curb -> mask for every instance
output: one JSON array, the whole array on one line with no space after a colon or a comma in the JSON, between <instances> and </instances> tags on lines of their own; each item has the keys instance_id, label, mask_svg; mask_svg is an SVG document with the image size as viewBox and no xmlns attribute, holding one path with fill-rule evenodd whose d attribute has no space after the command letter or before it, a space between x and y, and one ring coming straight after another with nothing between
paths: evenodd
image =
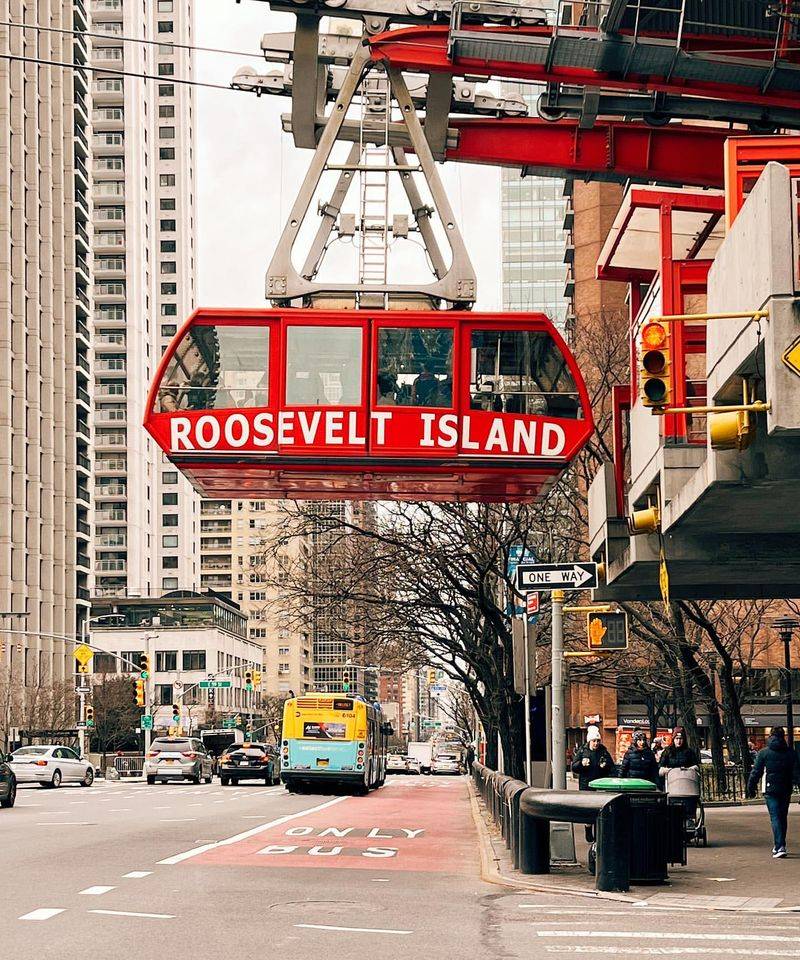
<instances>
[{"instance_id":1,"label":"curb","mask_svg":"<svg viewBox=\"0 0 800 960\"><path fill-rule=\"evenodd\" d=\"M555 895L588 898L629 904L633 906L649 906L648 899L619 893L606 892L587 887L566 887L557 883L552 884L532 879L522 875L515 877L502 872L500 858L496 856L493 841L478 802L478 795L472 779L468 777L468 787L471 810L478 837L482 880L518 892L527 891ZM754 915L783 915L800 913L800 906L752 908L717 905L683 903L666 908L659 905L659 909L666 909L697 912L712 912Z\"/></svg>"}]
</instances>

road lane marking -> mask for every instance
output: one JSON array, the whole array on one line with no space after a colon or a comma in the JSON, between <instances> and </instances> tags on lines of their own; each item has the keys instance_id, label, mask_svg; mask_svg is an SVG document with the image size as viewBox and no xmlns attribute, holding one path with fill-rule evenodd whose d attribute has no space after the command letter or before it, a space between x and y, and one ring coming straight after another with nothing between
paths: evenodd
<instances>
[{"instance_id":1,"label":"road lane marking","mask_svg":"<svg viewBox=\"0 0 800 960\"><path fill-rule=\"evenodd\" d=\"M158 821L161 822L167 822L165 823L174 822L194 822L197 818L191 817L193 818L163 818Z\"/></svg>"},{"instance_id":2,"label":"road lane marking","mask_svg":"<svg viewBox=\"0 0 800 960\"><path fill-rule=\"evenodd\" d=\"M175 915L171 915L150 913L123 911L96 909L87 911L94 914L139 918L158 919L176 919Z\"/></svg>"},{"instance_id":3,"label":"road lane marking","mask_svg":"<svg viewBox=\"0 0 800 960\"><path fill-rule=\"evenodd\" d=\"M65 908L39 908L19 917L18 920L35 921L39 921L46 920L65 911Z\"/></svg>"},{"instance_id":4,"label":"road lane marking","mask_svg":"<svg viewBox=\"0 0 800 960\"><path fill-rule=\"evenodd\" d=\"M80 891L79 890L79 895L102 895L116 888L113 886L92 886Z\"/></svg>"},{"instance_id":5,"label":"road lane marking","mask_svg":"<svg viewBox=\"0 0 800 960\"><path fill-rule=\"evenodd\" d=\"M122 876L123 878L138 879L146 877L152 875L153 871L132 871Z\"/></svg>"},{"instance_id":6,"label":"road lane marking","mask_svg":"<svg viewBox=\"0 0 800 960\"><path fill-rule=\"evenodd\" d=\"M76 822L72 821L68 822L54 821L48 821L36 824L39 826L69 826L92 825L92 822L85 821L83 822Z\"/></svg>"},{"instance_id":7,"label":"road lane marking","mask_svg":"<svg viewBox=\"0 0 800 960\"><path fill-rule=\"evenodd\" d=\"M780 943L800 943L800 937L790 937L778 935L750 934L674 932L676 933L649 931L604 931L567 930L563 931L537 931L537 937L567 937L616 939L683 940L698 941L709 940L733 942L762 941Z\"/></svg>"},{"instance_id":8,"label":"road lane marking","mask_svg":"<svg viewBox=\"0 0 800 960\"><path fill-rule=\"evenodd\" d=\"M670 947L666 946L654 947L604 946L598 945L592 946L564 945L555 946L546 945L545 949L548 954L596 954L616 956L630 955L636 958L654 956L703 956L712 955L713 959L724 956L747 957L767 957L771 960L779 957L800 958L800 950L786 949L764 949L728 947Z\"/></svg>"},{"instance_id":9,"label":"road lane marking","mask_svg":"<svg viewBox=\"0 0 800 960\"><path fill-rule=\"evenodd\" d=\"M371 878L371 882L389 882L391 881L387 878Z\"/></svg>"},{"instance_id":10,"label":"road lane marking","mask_svg":"<svg viewBox=\"0 0 800 960\"><path fill-rule=\"evenodd\" d=\"M260 825L249 830L225 839L201 845L179 854L158 861L158 865L172 865L176 864L210 850L223 846L231 845L259 834L271 828L325 809L350 798L348 795L342 795L310 808L290 814Z\"/></svg>"},{"instance_id":11,"label":"road lane marking","mask_svg":"<svg viewBox=\"0 0 800 960\"><path fill-rule=\"evenodd\" d=\"M549 909L537 904L520 904L519 909L534 909L539 910L544 914L556 916L568 916L575 915L585 917L590 912L592 916L629 916L629 911L602 910L589 908L587 909Z\"/></svg>"},{"instance_id":12,"label":"road lane marking","mask_svg":"<svg viewBox=\"0 0 800 960\"><path fill-rule=\"evenodd\" d=\"M344 932L352 932L374 934L409 935L414 932L409 930L370 928L360 928L312 924L304 924L301 923L293 925L297 928Z\"/></svg>"}]
</instances>

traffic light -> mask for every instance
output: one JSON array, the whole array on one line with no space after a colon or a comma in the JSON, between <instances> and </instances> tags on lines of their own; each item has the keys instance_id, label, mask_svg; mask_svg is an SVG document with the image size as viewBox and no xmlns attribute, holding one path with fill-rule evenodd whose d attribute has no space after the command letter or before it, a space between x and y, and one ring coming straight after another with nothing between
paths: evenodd
<instances>
[{"instance_id":1,"label":"traffic light","mask_svg":"<svg viewBox=\"0 0 800 960\"><path fill-rule=\"evenodd\" d=\"M253 671L248 669L245 673L245 685L247 690L253 690Z\"/></svg>"},{"instance_id":2,"label":"traffic light","mask_svg":"<svg viewBox=\"0 0 800 960\"><path fill-rule=\"evenodd\" d=\"M180 709L180 705L176 704L172 704L172 711L173 715L172 718L172 722L176 725L180 723L180 716L181 712Z\"/></svg>"},{"instance_id":3,"label":"traffic light","mask_svg":"<svg viewBox=\"0 0 800 960\"><path fill-rule=\"evenodd\" d=\"M350 689L350 677L349 673L344 672L342 678L342 688L343 692L348 692Z\"/></svg>"},{"instance_id":4,"label":"traffic light","mask_svg":"<svg viewBox=\"0 0 800 960\"><path fill-rule=\"evenodd\" d=\"M146 654L141 654L139 659L140 667L140 676L143 680L147 680L150 676L150 657Z\"/></svg>"},{"instance_id":5,"label":"traffic light","mask_svg":"<svg viewBox=\"0 0 800 960\"><path fill-rule=\"evenodd\" d=\"M429 668L427 671L427 685L430 686L434 685L436 682L436 670L433 668Z\"/></svg>"},{"instance_id":6,"label":"traffic light","mask_svg":"<svg viewBox=\"0 0 800 960\"><path fill-rule=\"evenodd\" d=\"M640 356L641 360L640 379L640 392L643 405L652 408L665 408L671 403L670 376L670 350L669 335L666 325L656 320L645 324L640 335Z\"/></svg>"},{"instance_id":7,"label":"traffic light","mask_svg":"<svg viewBox=\"0 0 800 960\"><path fill-rule=\"evenodd\" d=\"M136 705L141 707L145 706L145 684L143 679L136 679L134 682L134 698Z\"/></svg>"},{"instance_id":8,"label":"traffic light","mask_svg":"<svg viewBox=\"0 0 800 960\"><path fill-rule=\"evenodd\" d=\"M256 670L253 673L253 683L256 688L260 687L262 679L262 675L260 671Z\"/></svg>"},{"instance_id":9,"label":"traffic light","mask_svg":"<svg viewBox=\"0 0 800 960\"><path fill-rule=\"evenodd\" d=\"M628 648L627 615L623 612L601 612L587 614L587 640L589 649L606 651L623 650Z\"/></svg>"},{"instance_id":10,"label":"traffic light","mask_svg":"<svg viewBox=\"0 0 800 960\"><path fill-rule=\"evenodd\" d=\"M95 724L95 712L93 706L87 705L85 708L85 722L87 728L93 728Z\"/></svg>"}]
</instances>

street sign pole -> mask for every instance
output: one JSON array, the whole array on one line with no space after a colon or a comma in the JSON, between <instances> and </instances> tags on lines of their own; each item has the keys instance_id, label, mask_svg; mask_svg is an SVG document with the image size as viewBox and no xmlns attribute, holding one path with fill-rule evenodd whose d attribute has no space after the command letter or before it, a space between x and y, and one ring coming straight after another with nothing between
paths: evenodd
<instances>
[{"instance_id":1,"label":"street sign pole","mask_svg":"<svg viewBox=\"0 0 800 960\"><path fill-rule=\"evenodd\" d=\"M144 684L145 696L145 705L144 709L146 713L152 709L153 703L153 698L151 695L151 677L147 677ZM152 732L152 728L148 726L143 727L144 751L145 757L150 751ZM145 653L148 658L148 662L150 662L150 636L145 636Z\"/></svg>"},{"instance_id":2,"label":"street sign pole","mask_svg":"<svg viewBox=\"0 0 800 960\"><path fill-rule=\"evenodd\" d=\"M552 739L552 765L553 789L560 790L566 789L566 737L563 670L563 613L564 591L559 589L551 592L552 610L551 691L552 705L551 733Z\"/></svg>"},{"instance_id":3,"label":"street sign pole","mask_svg":"<svg viewBox=\"0 0 800 960\"><path fill-rule=\"evenodd\" d=\"M79 755L82 759L85 755L85 730L84 726L85 720L85 695L83 692L79 692L79 712L78 739Z\"/></svg>"},{"instance_id":4,"label":"street sign pole","mask_svg":"<svg viewBox=\"0 0 800 960\"><path fill-rule=\"evenodd\" d=\"M525 725L526 773L526 782L532 786L531 732L530 725L531 702L530 693L530 668L529 645L529 626L526 615L523 622L524 650L524 673L525 693L524 697Z\"/></svg>"}]
</instances>

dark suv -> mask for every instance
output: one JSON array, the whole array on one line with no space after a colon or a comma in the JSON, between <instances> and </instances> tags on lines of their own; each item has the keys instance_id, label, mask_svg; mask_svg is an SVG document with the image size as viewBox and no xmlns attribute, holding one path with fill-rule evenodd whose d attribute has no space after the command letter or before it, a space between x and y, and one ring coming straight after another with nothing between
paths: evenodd
<instances>
[{"instance_id":1,"label":"dark suv","mask_svg":"<svg viewBox=\"0 0 800 960\"><path fill-rule=\"evenodd\" d=\"M16 799L17 785L16 777L8 763L6 763L2 753L0 753L0 807L7 808L13 807Z\"/></svg>"},{"instance_id":2,"label":"dark suv","mask_svg":"<svg viewBox=\"0 0 800 960\"><path fill-rule=\"evenodd\" d=\"M219 761L218 768L222 786L226 786L232 783L236 785L240 779L263 779L268 786L279 782L278 769L279 771L277 748L273 745L261 743L246 742L242 744L235 744L226 749Z\"/></svg>"}]
</instances>

